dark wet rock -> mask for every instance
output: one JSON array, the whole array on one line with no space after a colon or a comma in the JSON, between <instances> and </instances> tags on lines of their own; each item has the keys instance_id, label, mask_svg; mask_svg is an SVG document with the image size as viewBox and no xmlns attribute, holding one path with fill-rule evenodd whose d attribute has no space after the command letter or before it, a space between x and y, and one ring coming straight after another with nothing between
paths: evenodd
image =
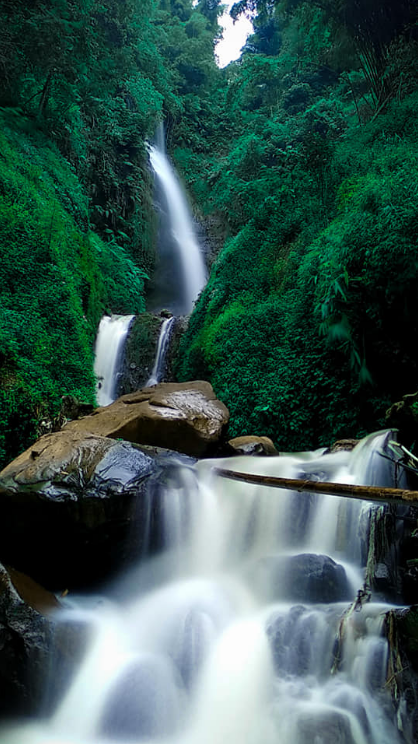
<instances>
[{"instance_id":1,"label":"dark wet rock","mask_svg":"<svg viewBox=\"0 0 418 744\"><path fill-rule=\"evenodd\" d=\"M349 438L335 441L326 452L326 454L331 453L342 451L352 451L357 444L358 444L360 440Z\"/></svg>"},{"instance_id":2,"label":"dark wet rock","mask_svg":"<svg viewBox=\"0 0 418 744\"><path fill-rule=\"evenodd\" d=\"M320 744L356 744L356 739L353 735L349 716L339 711L326 710L320 711L310 710L306 715L302 714L299 718L297 724L298 744L313 744L313 742Z\"/></svg>"},{"instance_id":3,"label":"dark wet rock","mask_svg":"<svg viewBox=\"0 0 418 744\"><path fill-rule=\"evenodd\" d=\"M164 483L175 481L178 471L174 460L167 453L154 456L129 443L86 434L79 437L77 432L66 429L42 438L0 473L0 559L31 575L46 587L65 589L99 583L138 556L159 550L164 543L161 495Z\"/></svg>"},{"instance_id":4,"label":"dark wet rock","mask_svg":"<svg viewBox=\"0 0 418 744\"><path fill-rule=\"evenodd\" d=\"M142 388L150 378L156 354L161 326L166 315L164 310L160 315L145 313L136 316L129 329L124 350L124 358L122 362L122 369L117 384L117 395L119 396L132 393Z\"/></svg>"},{"instance_id":5,"label":"dark wet rock","mask_svg":"<svg viewBox=\"0 0 418 744\"><path fill-rule=\"evenodd\" d=\"M31 607L25 603L13 584L9 575L4 567L0 565L0 713L3 717L34 710L41 704L45 671L48 667L48 651L52 642L51 627L47 620Z\"/></svg>"},{"instance_id":6,"label":"dark wet rock","mask_svg":"<svg viewBox=\"0 0 418 744\"><path fill-rule=\"evenodd\" d=\"M167 735L175 727L178 714L179 692L173 670L168 662L162 657L149 654L131 663L114 683L105 706L105 711L99 729L100 735L126 741L137 741L141 739Z\"/></svg>"},{"instance_id":7,"label":"dark wet rock","mask_svg":"<svg viewBox=\"0 0 418 744\"><path fill-rule=\"evenodd\" d=\"M386 688L390 691L394 705L397 710L397 721L404 740L407 744L415 744L418 740L418 604L409 608L400 608L394 609L387 613L385 620L385 631L389 644L389 655Z\"/></svg>"},{"instance_id":8,"label":"dark wet rock","mask_svg":"<svg viewBox=\"0 0 418 744\"><path fill-rule=\"evenodd\" d=\"M415 528L418 512L416 507L385 505L372 508L370 519L370 546L367 558L367 572L366 579L371 588L384 600L400 603L416 601L418 588L418 573L414 566L418 561L418 543L411 535L411 531Z\"/></svg>"},{"instance_id":9,"label":"dark wet rock","mask_svg":"<svg viewBox=\"0 0 418 744\"><path fill-rule=\"evenodd\" d=\"M87 628L74 623L57 624L51 614L60 606L54 595L48 592L27 576L13 569L0 565L0 718L52 711L60 696L67 687L76 670L77 665L85 650L88 633ZM54 684L51 688L48 683L50 674L54 676Z\"/></svg>"},{"instance_id":10,"label":"dark wet rock","mask_svg":"<svg viewBox=\"0 0 418 744\"><path fill-rule=\"evenodd\" d=\"M165 376L164 379L168 381L178 381L177 372L178 362L181 357L180 350L182 339L187 330L190 316L177 316L171 332L169 347L167 351Z\"/></svg>"},{"instance_id":11,"label":"dark wet rock","mask_svg":"<svg viewBox=\"0 0 418 744\"><path fill-rule=\"evenodd\" d=\"M384 589L387 587L390 580L390 576L388 568L384 563L377 563L375 567L374 576L375 584L378 589Z\"/></svg>"},{"instance_id":12,"label":"dark wet rock","mask_svg":"<svg viewBox=\"0 0 418 744\"><path fill-rule=\"evenodd\" d=\"M395 428L399 430L399 439L405 446L409 448L413 442L417 440L418 434L418 391L417 393L404 395L402 400L395 403L386 411L386 421L388 426Z\"/></svg>"},{"instance_id":13,"label":"dark wet rock","mask_svg":"<svg viewBox=\"0 0 418 744\"><path fill-rule=\"evenodd\" d=\"M271 590L272 599L281 599L298 602L321 603L330 603L351 600L351 592L345 569L328 556L312 554L301 554L294 556L271 556L263 560L260 567L267 585Z\"/></svg>"},{"instance_id":14,"label":"dark wet rock","mask_svg":"<svg viewBox=\"0 0 418 744\"><path fill-rule=\"evenodd\" d=\"M344 568L326 555L302 554L288 559L285 573L286 579L286 588L288 595L297 600L328 603L342 601L350 599L351 594L349 585Z\"/></svg>"},{"instance_id":15,"label":"dark wet rock","mask_svg":"<svg viewBox=\"0 0 418 744\"><path fill-rule=\"evenodd\" d=\"M270 438L263 436L247 436L237 437L228 441L226 449L231 450L231 454L241 455L262 456L277 456L279 454Z\"/></svg>"}]
</instances>

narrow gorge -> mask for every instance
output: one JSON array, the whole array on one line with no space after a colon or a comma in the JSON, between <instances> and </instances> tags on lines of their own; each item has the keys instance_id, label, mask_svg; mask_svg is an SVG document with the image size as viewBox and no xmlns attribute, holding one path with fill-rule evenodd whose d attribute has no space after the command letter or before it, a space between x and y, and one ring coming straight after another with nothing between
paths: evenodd
<instances>
[{"instance_id":1,"label":"narrow gorge","mask_svg":"<svg viewBox=\"0 0 418 744\"><path fill-rule=\"evenodd\" d=\"M416 744L418 740L418 359L414 342L418 329L418 185L418 12L415 0L340 0L239 0L81 0L21 3L0 2L0 744ZM224 49L244 24L249 34L238 57Z\"/></svg>"}]
</instances>

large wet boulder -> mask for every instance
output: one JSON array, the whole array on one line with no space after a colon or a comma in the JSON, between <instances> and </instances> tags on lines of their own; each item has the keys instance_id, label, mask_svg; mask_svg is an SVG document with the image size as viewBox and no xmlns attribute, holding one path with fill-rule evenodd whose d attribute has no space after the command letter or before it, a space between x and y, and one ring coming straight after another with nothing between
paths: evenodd
<instances>
[{"instance_id":1,"label":"large wet boulder","mask_svg":"<svg viewBox=\"0 0 418 744\"><path fill-rule=\"evenodd\" d=\"M352 600L352 594L344 567L328 556L307 553L292 556L285 556L279 555L269 556L261 561L256 569L260 590L271 600L282 600L300 603L329 603Z\"/></svg>"},{"instance_id":2,"label":"large wet boulder","mask_svg":"<svg viewBox=\"0 0 418 744\"><path fill-rule=\"evenodd\" d=\"M48 666L48 653L50 649L52 637L49 623L36 609L25 602L13 582L11 576L4 566L0 565L0 713L2 717L35 709L41 702L40 691L44 689L43 677ZM54 606L55 599L39 588L27 578L15 573L15 581L18 587L23 584L23 591L32 595L33 604L37 604Z\"/></svg>"},{"instance_id":3,"label":"large wet boulder","mask_svg":"<svg viewBox=\"0 0 418 744\"><path fill-rule=\"evenodd\" d=\"M178 470L170 454L90 434L81 434L66 427L59 432L44 436L0 473L0 559L28 573L49 589L80 587L101 582L137 556L158 550L164 541L161 494L167 480L175 480Z\"/></svg>"},{"instance_id":4,"label":"large wet boulder","mask_svg":"<svg viewBox=\"0 0 418 744\"><path fill-rule=\"evenodd\" d=\"M69 685L85 652L90 635L90 630L85 623L68 619L62 622L56 620L60 604L54 595L43 588L27 575L0 564L0 719L21 715L46 714L54 710L58 701Z\"/></svg>"},{"instance_id":5,"label":"large wet boulder","mask_svg":"<svg viewBox=\"0 0 418 744\"><path fill-rule=\"evenodd\" d=\"M307 601L317 603L327 603L343 601L350 599L351 595L349 584L344 568L328 556L308 553L290 557L287 561L285 572L285 581L287 595L298 601Z\"/></svg>"},{"instance_id":6,"label":"large wet boulder","mask_svg":"<svg viewBox=\"0 0 418 744\"><path fill-rule=\"evenodd\" d=\"M228 440L227 447L228 453L239 455L262 456L277 456L279 453L270 438L263 436L247 435L249 436L241 436Z\"/></svg>"},{"instance_id":7,"label":"large wet boulder","mask_svg":"<svg viewBox=\"0 0 418 744\"><path fill-rule=\"evenodd\" d=\"M122 397L107 407L96 409L91 415L67 424L63 429L82 435L87 434L116 439L121 438L130 442L167 448L198 457L214 451L226 428L229 418L229 412L225 405L217 400L211 385L203 380L183 383L162 383Z\"/></svg>"}]
</instances>

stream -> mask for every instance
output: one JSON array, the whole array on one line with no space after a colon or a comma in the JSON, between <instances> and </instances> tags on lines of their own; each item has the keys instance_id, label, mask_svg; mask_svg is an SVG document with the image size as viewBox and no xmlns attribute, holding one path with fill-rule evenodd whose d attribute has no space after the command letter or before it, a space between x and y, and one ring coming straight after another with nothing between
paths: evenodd
<instances>
[{"instance_id":1,"label":"stream","mask_svg":"<svg viewBox=\"0 0 418 744\"><path fill-rule=\"evenodd\" d=\"M92 628L90 645L77 674L51 719L9 727L0 734L2 744L88 744L158 742L172 744L395 744L400 741L391 700L385 688L389 647L381 629L389 605L373 600L364 605L354 602L363 585L371 504L330 496L294 493L224 480L213 474L213 466L266 475L355 483L389 485L392 463L381 456L388 434L382 431L363 440L353 451L325 454L321 451L264 458L240 457L200 461L194 466L179 466L182 477L166 489L164 514L167 546L162 555L142 562L112 585L99 597L68 597L55 621L74 619Z\"/></svg>"}]
</instances>

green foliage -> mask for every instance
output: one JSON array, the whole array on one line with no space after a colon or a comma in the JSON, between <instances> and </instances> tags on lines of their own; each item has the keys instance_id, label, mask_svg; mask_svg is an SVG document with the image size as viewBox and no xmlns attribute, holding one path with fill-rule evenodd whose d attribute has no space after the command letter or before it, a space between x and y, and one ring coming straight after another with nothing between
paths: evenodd
<instances>
[{"instance_id":1,"label":"green foliage","mask_svg":"<svg viewBox=\"0 0 418 744\"><path fill-rule=\"evenodd\" d=\"M158 122L166 117L172 138L206 148L199 130L216 117L217 84L221 78L212 54L220 3L204 0L195 9L191 0L107 0L35 1L29 4L0 0L0 101L3 130L0 145L0 462L4 462L34 438L40 420L56 413L61 394L70 393L90 401L94 395L93 342L102 312L134 313L143 311L144 280L153 267L156 229L145 140L153 136Z\"/></svg>"},{"instance_id":2,"label":"green foliage","mask_svg":"<svg viewBox=\"0 0 418 744\"><path fill-rule=\"evenodd\" d=\"M335 437L361 435L382 425L385 411L391 400L416 387L418 361L411 339L416 338L418 319L415 300L418 291L416 244L418 207L416 146L418 95L405 95L375 116L359 109L359 98L367 88L364 76L359 71L326 74L309 66L302 57L299 72L289 71L290 39L285 33L280 57L248 56L230 71L226 107L234 131L229 150L220 145L218 156L195 162L190 151L178 150L178 162L184 162L190 185L206 211L216 210L227 223L231 234L213 268L211 277L193 315L179 355L178 373L181 380L205 376L231 410L231 434L268 434L282 450L327 444ZM258 73L275 68L271 86L262 83Z\"/></svg>"},{"instance_id":3,"label":"green foliage","mask_svg":"<svg viewBox=\"0 0 418 744\"><path fill-rule=\"evenodd\" d=\"M124 313L144 310L142 275L123 250L113 242L105 243L88 229L87 200L74 173L59 153L48 145L43 135L25 132L28 123L14 115L12 127L9 111L0 138L0 399L0 462L4 463L35 438L39 421L56 414L62 394L70 393L88 401L94 401L93 344L99 319L106 309Z\"/></svg>"},{"instance_id":4,"label":"green foliage","mask_svg":"<svg viewBox=\"0 0 418 744\"><path fill-rule=\"evenodd\" d=\"M226 241L195 310L179 356L179 376L208 378L231 410L231 434L255 433L271 435L281 449L314 446L338 436L363 433L379 425L388 402L416 387L417 361L412 340L416 337L418 273L415 236L418 228L417 143L416 3L406 0L381 4L374 0L240 0L232 13L255 12L254 29L241 60L219 72L213 54L222 4L217 0L70 0L35 0L31 3L0 1L0 101L3 130L0 141L0 459L13 456L12 432L20 450L35 436L39 420L55 413L63 392L93 399L92 347L98 322L103 311L129 313L143 310L143 283L153 266L155 223L145 141L164 117L168 143L200 213L217 222Z\"/></svg>"}]
</instances>

